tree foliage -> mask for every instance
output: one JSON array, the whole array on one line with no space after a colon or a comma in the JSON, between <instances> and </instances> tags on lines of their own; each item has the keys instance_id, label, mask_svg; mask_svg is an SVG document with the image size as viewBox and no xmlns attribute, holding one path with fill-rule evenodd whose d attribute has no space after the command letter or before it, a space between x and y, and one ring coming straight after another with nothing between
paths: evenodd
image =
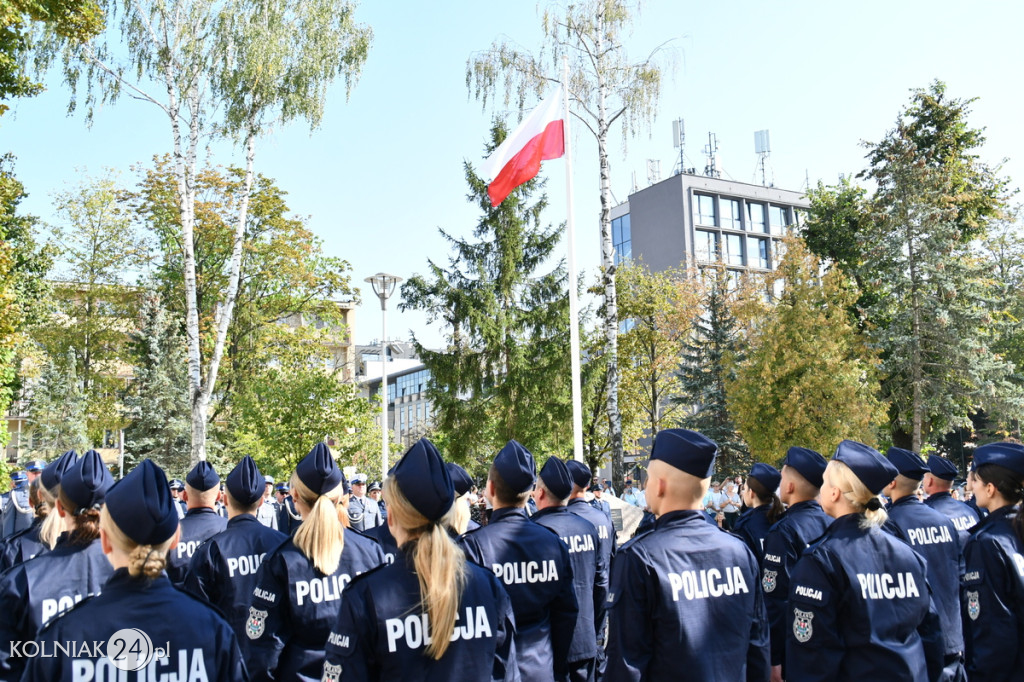
<instances>
[{"instance_id":1,"label":"tree foliage","mask_svg":"<svg viewBox=\"0 0 1024 682\"><path fill-rule=\"evenodd\" d=\"M496 208L491 206L484 182L467 162L464 166L470 201L480 207L482 215L473 232L473 241L457 238L442 230L454 251L446 268L429 261L429 276L416 275L403 284L401 309L424 310L432 321L441 320L447 328L448 347L438 351L425 348L413 337L417 352L432 376L427 394L435 409L435 427L446 434L452 460L468 463L488 459L509 439L517 439L538 455L563 454L572 447L571 408L569 397L568 304L565 267L560 261L552 271L542 271L561 239L561 226L540 225L547 198L541 192L544 181L535 178L521 186ZM493 150L507 135L503 124L493 125L488 151Z\"/></svg>"},{"instance_id":2,"label":"tree foliage","mask_svg":"<svg viewBox=\"0 0 1024 682\"><path fill-rule=\"evenodd\" d=\"M727 359L735 374L726 384L729 409L752 455L759 461L779 462L789 446L797 445L828 453L842 440L848 438L874 445L878 427L885 419L885 409L876 396L879 387L875 375L877 360L848 313L848 306L857 298L857 291L836 268L820 278L820 263L798 239L789 239L786 254L775 276L784 280L783 294L747 340L745 360Z\"/></svg>"},{"instance_id":3,"label":"tree foliage","mask_svg":"<svg viewBox=\"0 0 1024 682\"><path fill-rule=\"evenodd\" d=\"M76 371L76 362L72 352L63 357L59 356L49 357L36 384L31 388L30 410L34 423L34 440L33 455L49 459L72 448L84 453L90 444L86 428L86 399L82 391Z\"/></svg>"}]
</instances>

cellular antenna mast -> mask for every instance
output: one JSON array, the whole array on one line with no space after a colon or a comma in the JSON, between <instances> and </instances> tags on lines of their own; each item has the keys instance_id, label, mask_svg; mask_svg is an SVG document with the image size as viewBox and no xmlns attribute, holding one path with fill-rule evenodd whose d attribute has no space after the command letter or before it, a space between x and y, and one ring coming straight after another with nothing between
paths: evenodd
<instances>
[{"instance_id":1,"label":"cellular antenna mast","mask_svg":"<svg viewBox=\"0 0 1024 682\"><path fill-rule=\"evenodd\" d=\"M683 118L673 121L673 146L679 150L679 164L677 174L685 172L684 150L685 146L685 123Z\"/></svg>"},{"instance_id":2,"label":"cellular antenna mast","mask_svg":"<svg viewBox=\"0 0 1024 682\"><path fill-rule=\"evenodd\" d=\"M770 143L769 132L766 128L765 130L755 131L755 152L759 158L758 164L761 174L762 185L768 187L766 170L769 164L770 150ZM774 186L774 177L771 185Z\"/></svg>"},{"instance_id":3,"label":"cellular antenna mast","mask_svg":"<svg viewBox=\"0 0 1024 682\"><path fill-rule=\"evenodd\" d=\"M708 161L703 174L710 177L721 178L721 173L716 166L716 156L718 149L717 137L713 132L709 132L708 137L709 143L705 146L704 151Z\"/></svg>"}]
</instances>

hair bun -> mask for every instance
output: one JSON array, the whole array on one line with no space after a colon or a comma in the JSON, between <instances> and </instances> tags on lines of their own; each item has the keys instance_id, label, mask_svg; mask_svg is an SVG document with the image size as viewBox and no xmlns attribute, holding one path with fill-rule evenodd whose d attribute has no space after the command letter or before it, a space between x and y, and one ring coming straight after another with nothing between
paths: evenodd
<instances>
[{"instance_id":1,"label":"hair bun","mask_svg":"<svg viewBox=\"0 0 1024 682\"><path fill-rule=\"evenodd\" d=\"M881 500L877 497L872 497L866 504L865 506L868 511L876 511L882 508L882 504Z\"/></svg>"}]
</instances>

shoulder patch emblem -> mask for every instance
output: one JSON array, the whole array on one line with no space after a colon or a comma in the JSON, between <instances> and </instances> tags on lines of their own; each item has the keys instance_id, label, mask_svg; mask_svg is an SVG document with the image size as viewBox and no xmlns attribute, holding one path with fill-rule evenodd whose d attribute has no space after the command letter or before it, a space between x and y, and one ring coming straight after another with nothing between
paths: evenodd
<instances>
[{"instance_id":1,"label":"shoulder patch emblem","mask_svg":"<svg viewBox=\"0 0 1024 682\"><path fill-rule=\"evenodd\" d=\"M968 614L972 621L977 620L980 614L980 606L979 591L966 591L967 601L967 606Z\"/></svg>"},{"instance_id":2,"label":"shoulder patch emblem","mask_svg":"<svg viewBox=\"0 0 1024 682\"><path fill-rule=\"evenodd\" d=\"M324 666L324 670L321 682L338 682L342 671L342 665L334 665L325 662Z\"/></svg>"},{"instance_id":3,"label":"shoulder patch emblem","mask_svg":"<svg viewBox=\"0 0 1024 682\"><path fill-rule=\"evenodd\" d=\"M246 635L253 640L258 639L265 632L265 622L268 612L263 610L258 610L253 607L249 607L249 617L246 624Z\"/></svg>"},{"instance_id":4,"label":"shoulder patch emblem","mask_svg":"<svg viewBox=\"0 0 1024 682\"><path fill-rule=\"evenodd\" d=\"M762 587L764 591L769 593L775 590L777 583L777 571L772 571L765 569L762 580Z\"/></svg>"},{"instance_id":5,"label":"shoulder patch emblem","mask_svg":"<svg viewBox=\"0 0 1024 682\"><path fill-rule=\"evenodd\" d=\"M793 633L799 643L807 643L811 638L813 633L812 622L814 616L813 612L803 611L798 609L794 609Z\"/></svg>"}]
</instances>

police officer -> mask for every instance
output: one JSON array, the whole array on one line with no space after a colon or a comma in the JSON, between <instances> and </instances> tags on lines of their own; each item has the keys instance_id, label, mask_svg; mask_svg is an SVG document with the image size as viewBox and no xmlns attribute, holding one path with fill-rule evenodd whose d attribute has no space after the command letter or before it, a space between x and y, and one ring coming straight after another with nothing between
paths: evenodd
<instances>
[{"instance_id":1,"label":"police officer","mask_svg":"<svg viewBox=\"0 0 1024 682\"><path fill-rule=\"evenodd\" d=\"M186 477L184 496L189 511L181 522L180 539L167 558L167 573L175 587L183 587L189 564L197 548L208 539L226 528L227 521L215 512L214 506L220 494L220 478L212 465L204 460L197 463Z\"/></svg>"},{"instance_id":2,"label":"police officer","mask_svg":"<svg viewBox=\"0 0 1024 682\"><path fill-rule=\"evenodd\" d=\"M567 505L568 511L588 521L596 528L598 540L595 582L593 593L594 619L598 648L598 662L603 658L605 621L611 562L616 546L615 530L609 515L597 509L586 501L584 492L591 480L591 471L584 463L576 460L569 460L566 464L573 484Z\"/></svg>"},{"instance_id":3,"label":"police officer","mask_svg":"<svg viewBox=\"0 0 1024 682\"><path fill-rule=\"evenodd\" d=\"M347 532L339 517L337 506L343 502L345 478L325 444L319 443L299 463L289 485L297 506L304 520L294 536L266 555L259 570L246 624L245 654L253 680L321 680L324 651L330 629L337 617L343 591L354 577L384 563L383 553L377 543L355 532Z\"/></svg>"},{"instance_id":4,"label":"police officer","mask_svg":"<svg viewBox=\"0 0 1024 682\"><path fill-rule=\"evenodd\" d=\"M900 530L902 538L927 562L927 575L944 638L943 682L957 682L965 680L962 657L963 639L960 604L961 550L956 528L946 515L923 504L915 494L928 470L920 456L908 450L891 446L885 456L900 474L883 489L883 494L892 501L887 510L890 521Z\"/></svg>"},{"instance_id":5,"label":"police officer","mask_svg":"<svg viewBox=\"0 0 1024 682\"><path fill-rule=\"evenodd\" d=\"M591 506L611 517L610 505L608 501L603 499L604 489L600 484L595 483L589 487L589 492L592 492L593 498L589 502Z\"/></svg>"},{"instance_id":6,"label":"police officer","mask_svg":"<svg viewBox=\"0 0 1024 682\"><path fill-rule=\"evenodd\" d=\"M488 525L461 537L468 558L494 572L508 592L515 614L516 632L515 639L519 671L523 682L548 681L568 675L568 658L579 608L573 589L573 577L567 548L553 532L530 521L525 512L526 501L532 491L536 476L536 465L532 455L521 443L511 440L498 452L490 469L484 493L494 507Z\"/></svg>"},{"instance_id":7,"label":"police officer","mask_svg":"<svg viewBox=\"0 0 1024 682\"><path fill-rule=\"evenodd\" d=\"M13 487L9 494L9 500L2 516L2 534L4 538L10 537L17 532L30 527L35 515L28 496L28 475L22 471L15 471L11 475Z\"/></svg>"},{"instance_id":8,"label":"police officer","mask_svg":"<svg viewBox=\"0 0 1024 682\"><path fill-rule=\"evenodd\" d=\"M554 532L562 539L568 549L573 578L573 587L579 610L568 657L569 677L570 682L586 682L593 680L596 668L597 650L594 604L594 596L597 588L598 542L598 530L592 523L570 512L566 506L574 484L566 464L556 456L550 456L541 470L534 495L538 510L530 519Z\"/></svg>"},{"instance_id":9,"label":"police officer","mask_svg":"<svg viewBox=\"0 0 1024 682\"><path fill-rule=\"evenodd\" d=\"M259 522L268 527L276 530L280 530L278 517L280 508L274 497L273 489L274 487L274 478L268 475L264 477L265 484L264 486L263 503L257 511L256 517Z\"/></svg>"},{"instance_id":10,"label":"police officer","mask_svg":"<svg viewBox=\"0 0 1024 682\"><path fill-rule=\"evenodd\" d=\"M182 497L185 487L184 483L178 479L172 479L169 483L169 489L171 493L174 504L174 508L178 516L179 520L184 518L187 512L187 505Z\"/></svg>"},{"instance_id":11,"label":"police officer","mask_svg":"<svg viewBox=\"0 0 1024 682\"><path fill-rule=\"evenodd\" d=\"M352 528L361 532L365 532L382 524L383 518L377 504L373 499L366 496L366 474L355 474L352 480L352 494L349 500L348 509Z\"/></svg>"},{"instance_id":12,"label":"police officer","mask_svg":"<svg viewBox=\"0 0 1024 682\"><path fill-rule=\"evenodd\" d=\"M374 481L369 484L367 491L367 494L377 505L380 512L381 519L381 525L386 524L387 514L387 506L382 497L382 483L379 481Z\"/></svg>"},{"instance_id":13,"label":"police officer","mask_svg":"<svg viewBox=\"0 0 1024 682\"><path fill-rule=\"evenodd\" d=\"M978 504L989 512L972 530L964 551L966 567L963 598L964 627L968 680L981 682L1019 680L1024 669L1024 519L1019 506L1024 498L1024 446L1018 443L1002 442L980 446L974 454L973 491Z\"/></svg>"},{"instance_id":14,"label":"police officer","mask_svg":"<svg viewBox=\"0 0 1024 682\"><path fill-rule=\"evenodd\" d=\"M929 455L927 469L923 479L924 492L929 496L924 500L926 505L943 513L952 521L958 532L960 547L963 548L970 536L970 531L978 522L979 516L969 505L953 498L950 491L958 472L956 465L949 460L937 455Z\"/></svg>"},{"instance_id":15,"label":"police officer","mask_svg":"<svg viewBox=\"0 0 1024 682\"><path fill-rule=\"evenodd\" d=\"M366 536L375 540L379 543L384 555L384 564L390 564L394 563L396 557L399 553L399 549L398 544L390 529L389 524L385 523L366 532Z\"/></svg>"},{"instance_id":16,"label":"police officer","mask_svg":"<svg viewBox=\"0 0 1024 682\"><path fill-rule=\"evenodd\" d=\"M937 679L942 670L943 648L942 634L932 602L925 562L913 549L881 528L887 516L878 495L897 475L897 470L873 448L855 441L842 440L825 472L820 497L824 511L837 520L803 555L792 572L787 610L786 677L788 681L851 679L894 679L920 682Z\"/></svg>"},{"instance_id":17,"label":"police officer","mask_svg":"<svg viewBox=\"0 0 1024 682\"><path fill-rule=\"evenodd\" d=\"M395 563L355 578L346 591L339 616L329 638L322 680L384 681L469 680L494 682L518 679L513 641L512 609L505 591L489 571L466 561L462 551L448 535L444 518L454 502L453 482L435 447L423 438L410 448L385 482L385 492L391 508L388 520L403 549Z\"/></svg>"},{"instance_id":18,"label":"police officer","mask_svg":"<svg viewBox=\"0 0 1024 682\"><path fill-rule=\"evenodd\" d=\"M467 471L458 464L448 462L446 466L455 490L455 500L453 505L452 522L452 530L456 536L479 529L481 525L471 519L471 511L469 507L468 495L473 486L472 480Z\"/></svg>"},{"instance_id":19,"label":"police officer","mask_svg":"<svg viewBox=\"0 0 1024 682\"><path fill-rule=\"evenodd\" d=\"M233 631L215 610L190 595L174 589L163 571L166 554L177 538L178 520L164 473L149 460L145 460L109 490L101 520L102 545L115 572L103 586L102 593L85 601L56 621L38 636L44 651L55 651L56 644L100 642L103 646L79 646L67 655L29 658L24 680L35 682L112 679L116 671L108 657L123 656L125 665L135 662L133 650L152 655L138 675L147 679L248 680ZM118 631L131 628L139 629L159 651L145 649L145 642L131 643L111 637Z\"/></svg>"},{"instance_id":20,"label":"police officer","mask_svg":"<svg viewBox=\"0 0 1024 682\"><path fill-rule=\"evenodd\" d=\"M262 502L264 480L252 458L246 455L226 477L226 495L229 517L225 530L211 537L198 548L192 558L184 584L185 589L219 608L240 639L245 636L244 629L258 570L265 555L282 544L287 539L284 534L260 524L255 516L255 511Z\"/></svg>"},{"instance_id":21,"label":"police officer","mask_svg":"<svg viewBox=\"0 0 1024 682\"><path fill-rule=\"evenodd\" d=\"M220 491L214 508L217 515L227 520L229 517L227 506L224 501L225 497L225 484L222 480L218 487Z\"/></svg>"},{"instance_id":22,"label":"police officer","mask_svg":"<svg viewBox=\"0 0 1024 682\"><path fill-rule=\"evenodd\" d=\"M763 562L765 540L771 527L784 514L784 509L776 491L781 482L781 474L776 468L764 463L755 463L748 474L742 495L743 501L747 509L736 521L733 531L743 539L751 549L761 566Z\"/></svg>"},{"instance_id":23,"label":"police officer","mask_svg":"<svg viewBox=\"0 0 1024 682\"><path fill-rule=\"evenodd\" d=\"M36 514L32 526L6 539L0 549L0 571L47 552L55 546L63 525L58 514L54 510L60 480L66 471L77 462L78 456L74 449L66 452L45 467L40 477L29 485L29 497Z\"/></svg>"},{"instance_id":24,"label":"police officer","mask_svg":"<svg viewBox=\"0 0 1024 682\"><path fill-rule=\"evenodd\" d=\"M287 535L292 535L301 523L302 519L295 506L294 501L290 495L290 488L287 482L283 482L275 485L275 494L278 505L278 520L277 529Z\"/></svg>"},{"instance_id":25,"label":"police officer","mask_svg":"<svg viewBox=\"0 0 1024 682\"><path fill-rule=\"evenodd\" d=\"M758 572L756 558L740 539L708 523L703 512L703 499L707 492L717 453L717 444L698 433L681 428L660 431L654 439L647 474L646 499L657 517L655 528L624 545L614 557L609 598L609 633L604 681L639 680L657 682L685 678L699 680L765 680L769 675L768 637L765 607L757 582Z\"/></svg>"},{"instance_id":26,"label":"police officer","mask_svg":"<svg viewBox=\"0 0 1024 682\"><path fill-rule=\"evenodd\" d=\"M63 522L64 531L54 550L33 560L17 565L0 578L0 642L26 642L34 639L39 630L52 619L71 608L85 597L98 593L112 573L111 565L105 556L99 539L100 513L107 491L114 481L96 450L89 450L62 477L56 510ZM0 647L0 668L4 679L17 679L25 664L25 659L14 656L13 647Z\"/></svg>"},{"instance_id":27,"label":"police officer","mask_svg":"<svg viewBox=\"0 0 1024 682\"><path fill-rule=\"evenodd\" d=\"M786 648L786 631L790 626L787 614L787 600L792 569L808 545L822 535L831 522L831 518L825 514L817 500L827 462L822 455L810 449L795 446L789 448L782 464L779 493L782 502L788 506L786 513L771 527L765 539L761 581L771 630L772 681L777 682L785 677L783 667Z\"/></svg>"}]
</instances>

